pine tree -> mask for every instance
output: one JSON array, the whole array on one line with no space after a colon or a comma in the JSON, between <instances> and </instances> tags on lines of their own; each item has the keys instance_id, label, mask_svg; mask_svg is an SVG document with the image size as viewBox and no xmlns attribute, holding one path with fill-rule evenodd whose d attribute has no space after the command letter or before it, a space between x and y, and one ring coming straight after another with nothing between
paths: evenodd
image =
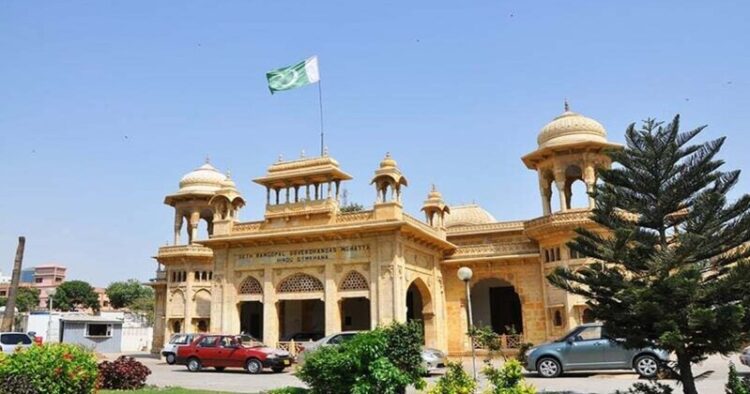
<instances>
[{"instance_id":1,"label":"pine tree","mask_svg":"<svg viewBox=\"0 0 750 394\"><path fill-rule=\"evenodd\" d=\"M559 268L548 278L553 285L586 297L595 317L605 322L605 328L611 336L624 339L628 348L655 346L675 353L677 360L677 372L685 394L697 394L691 365L714 353L726 354L735 350L747 339L750 326L750 265L747 261L750 251L746 244L750 238L750 196L744 194L731 203L726 196L739 180L739 171L720 172L724 162L716 158L724 142L724 138L693 145L688 145L706 126L680 133L678 115L668 125L648 119L638 131L633 123L626 129L626 148L610 153L614 168L598 172L600 181L592 192L596 202L591 218L602 227L599 231L576 229L577 237L567 245L573 250L594 260L588 267L577 271Z\"/></svg>"}]
</instances>

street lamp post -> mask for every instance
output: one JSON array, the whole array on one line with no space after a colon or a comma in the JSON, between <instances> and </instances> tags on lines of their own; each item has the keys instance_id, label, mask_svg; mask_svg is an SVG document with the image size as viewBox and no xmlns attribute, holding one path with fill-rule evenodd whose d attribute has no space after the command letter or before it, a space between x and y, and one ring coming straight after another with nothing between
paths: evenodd
<instances>
[{"instance_id":1,"label":"street lamp post","mask_svg":"<svg viewBox=\"0 0 750 394\"><path fill-rule=\"evenodd\" d=\"M467 311L468 328L469 332L473 329L473 320L471 303L470 282L474 272L468 267L460 267L457 273L458 278L464 282L465 284ZM477 375L475 351L473 336L469 333L471 352L472 356L473 376L474 380L477 381Z\"/></svg>"},{"instance_id":2,"label":"street lamp post","mask_svg":"<svg viewBox=\"0 0 750 394\"><path fill-rule=\"evenodd\" d=\"M50 288L45 291L47 295L48 299L49 312L48 313L48 323L46 339L46 343L51 343L52 329L52 321L53 301L53 297L56 292L56 288Z\"/></svg>"}]
</instances>

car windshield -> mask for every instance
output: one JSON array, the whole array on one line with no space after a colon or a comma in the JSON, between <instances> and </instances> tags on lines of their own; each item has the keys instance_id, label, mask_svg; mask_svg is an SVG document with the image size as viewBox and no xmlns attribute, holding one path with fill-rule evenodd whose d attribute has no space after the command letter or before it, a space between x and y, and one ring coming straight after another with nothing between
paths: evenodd
<instances>
[{"instance_id":1,"label":"car windshield","mask_svg":"<svg viewBox=\"0 0 750 394\"><path fill-rule=\"evenodd\" d=\"M556 342L565 342L567 338L571 336L575 332L580 328L578 327L576 327L567 332L566 334L559 338L553 341Z\"/></svg>"},{"instance_id":2,"label":"car windshield","mask_svg":"<svg viewBox=\"0 0 750 394\"><path fill-rule=\"evenodd\" d=\"M250 335L244 334L241 335L236 337L239 340L243 347L253 348L256 347L265 347L265 345L258 339Z\"/></svg>"},{"instance_id":3,"label":"car windshield","mask_svg":"<svg viewBox=\"0 0 750 394\"><path fill-rule=\"evenodd\" d=\"M189 339L189 335L185 334L180 334L173 336L171 340L170 341L171 344L179 344L177 345L183 344L187 344Z\"/></svg>"}]
</instances>

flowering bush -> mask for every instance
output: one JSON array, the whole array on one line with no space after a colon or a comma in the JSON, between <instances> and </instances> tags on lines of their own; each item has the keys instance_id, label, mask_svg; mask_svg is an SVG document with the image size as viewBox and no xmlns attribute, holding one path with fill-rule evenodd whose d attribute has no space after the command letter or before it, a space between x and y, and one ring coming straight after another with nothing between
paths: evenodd
<instances>
[{"instance_id":1,"label":"flowering bush","mask_svg":"<svg viewBox=\"0 0 750 394\"><path fill-rule=\"evenodd\" d=\"M99 364L100 384L100 388L107 389L130 390L139 389L145 386L147 376L152 373L148 368L138 361L131 357L121 356L113 362L105 361Z\"/></svg>"},{"instance_id":2,"label":"flowering bush","mask_svg":"<svg viewBox=\"0 0 750 394\"><path fill-rule=\"evenodd\" d=\"M16 352L0 360L0 383L28 388L30 393L88 394L95 392L98 372L95 358L93 353L82 347L68 344L49 344L45 345L36 345Z\"/></svg>"}]
</instances>

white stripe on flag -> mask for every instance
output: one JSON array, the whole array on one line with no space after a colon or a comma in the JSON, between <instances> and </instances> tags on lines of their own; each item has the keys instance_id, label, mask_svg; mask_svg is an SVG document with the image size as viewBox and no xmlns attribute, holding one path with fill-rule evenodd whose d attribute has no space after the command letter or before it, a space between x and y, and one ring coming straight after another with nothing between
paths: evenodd
<instances>
[{"instance_id":1,"label":"white stripe on flag","mask_svg":"<svg viewBox=\"0 0 750 394\"><path fill-rule=\"evenodd\" d=\"M318 64L318 59L316 55L312 57L305 60L305 72L310 83L314 83L320 80Z\"/></svg>"}]
</instances>

